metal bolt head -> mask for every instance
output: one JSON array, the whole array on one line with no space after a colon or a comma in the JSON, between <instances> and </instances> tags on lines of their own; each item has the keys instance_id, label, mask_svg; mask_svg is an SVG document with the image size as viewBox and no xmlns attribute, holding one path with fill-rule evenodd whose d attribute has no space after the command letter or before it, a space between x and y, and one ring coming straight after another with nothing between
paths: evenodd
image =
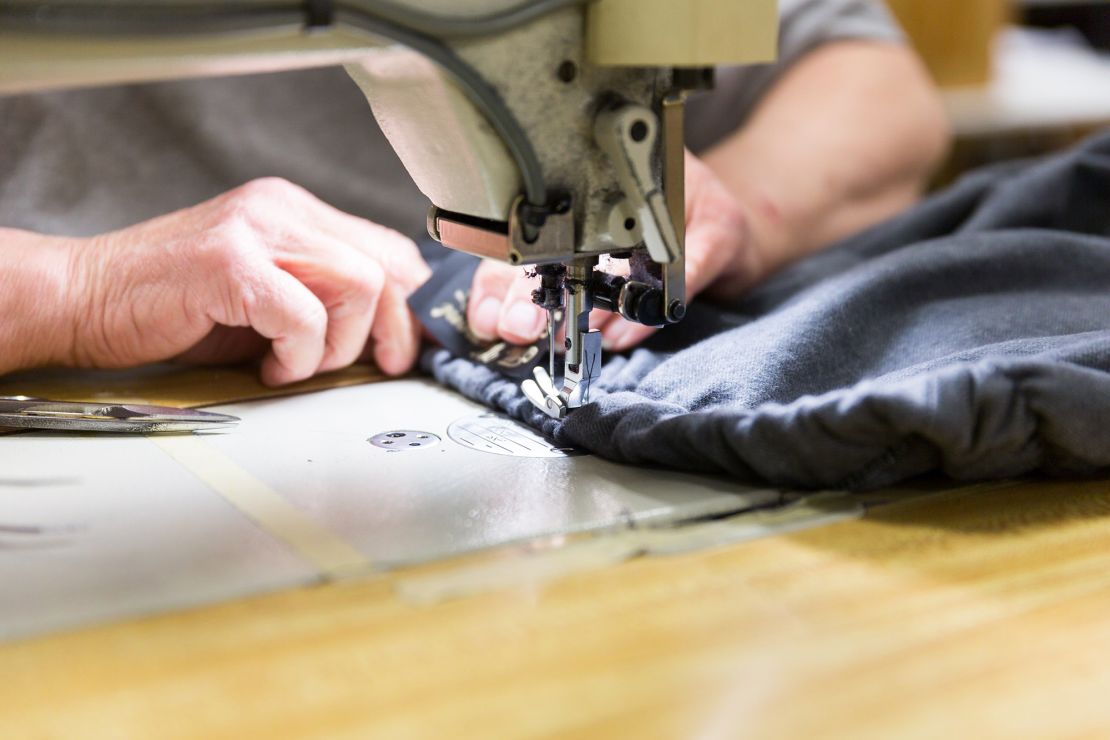
<instances>
[{"instance_id":1,"label":"metal bolt head","mask_svg":"<svg viewBox=\"0 0 1110 740\"><path fill-rule=\"evenodd\" d=\"M642 120L637 120L632 123L629 134L633 141L639 143L645 140L649 132L648 124Z\"/></svg>"},{"instance_id":2,"label":"metal bolt head","mask_svg":"<svg viewBox=\"0 0 1110 740\"><path fill-rule=\"evenodd\" d=\"M571 60L564 60L557 69L556 75L562 82L567 83L574 81L578 73L578 66Z\"/></svg>"}]
</instances>

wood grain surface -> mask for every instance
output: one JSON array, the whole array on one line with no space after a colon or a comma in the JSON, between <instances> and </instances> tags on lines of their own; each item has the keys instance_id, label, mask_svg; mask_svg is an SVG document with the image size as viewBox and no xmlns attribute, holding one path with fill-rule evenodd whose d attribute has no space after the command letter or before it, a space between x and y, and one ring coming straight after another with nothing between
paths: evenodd
<instances>
[{"instance_id":1,"label":"wood grain surface","mask_svg":"<svg viewBox=\"0 0 1110 740\"><path fill-rule=\"evenodd\" d=\"M267 387L260 381L257 367L251 364L231 366L205 367L162 364L117 371L60 369L36 370L0 377L0 396L29 396L53 400L160 405L181 408L194 408L279 397L386 380L385 376L374 366L362 364L318 375L301 382L279 387ZM25 430L0 426L0 435L18 433Z\"/></svg>"},{"instance_id":2,"label":"wood grain surface","mask_svg":"<svg viewBox=\"0 0 1110 740\"><path fill-rule=\"evenodd\" d=\"M648 738L861 738L1106 737L1110 723L1110 480L1035 483L942 494L885 506L858 520L689 555L644 558L543 584L418 606L401 601L399 585L424 571L404 571L361 582L330 585L0 647L0 737L221 738L625 737Z\"/></svg>"},{"instance_id":3,"label":"wood grain surface","mask_svg":"<svg viewBox=\"0 0 1110 740\"><path fill-rule=\"evenodd\" d=\"M119 371L61 369L32 371L0 377L0 395L21 395L68 401L97 401L121 403L140 403L191 408L285 396L382 380L386 377L372 365L355 365L333 372L320 374L302 382L279 387L267 387L260 382L257 366L251 364L231 366L205 367L164 364Z\"/></svg>"}]
</instances>

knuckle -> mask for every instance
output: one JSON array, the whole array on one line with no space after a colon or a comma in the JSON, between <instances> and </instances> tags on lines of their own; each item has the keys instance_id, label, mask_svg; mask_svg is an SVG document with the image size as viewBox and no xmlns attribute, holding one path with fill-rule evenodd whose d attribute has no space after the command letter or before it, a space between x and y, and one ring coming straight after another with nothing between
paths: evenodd
<instances>
[{"instance_id":1,"label":"knuckle","mask_svg":"<svg viewBox=\"0 0 1110 740\"><path fill-rule=\"evenodd\" d=\"M474 273L472 280L474 290L480 290L487 291L493 281L494 275L491 269L491 263L483 259L478 266Z\"/></svg>"},{"instance_id":2,"label":"knuckle","mask_svg":"<svg viewBox=\"0 0 1110 740\"><path fill-rule=\"evenodd\" d=\"M217 219L224 220L230 218L238 218L273 217L276 211L275 206L302 197L306 193L303 189L287 180L277 177L266 177L249 181L228 192L219 201L217 211Z\"/></svg>"},{"instance_id":3,"label":"knuckle","mask_svg":"<svg viewBox=\"0 0 1110 740\"><path fill-rule=\"evenodd\" d=\"M410 268L416 265L423 269L427 267L422 254L414 241L398 233L395 248L396 259L401 261L406 268Z\"/></svg>"},{"instance_id":4,"label":"knuckle","mask_svg":"<svg viewBox=\"0 0 1110 740\"><path fill-rule=\"evenodd\" d=\"M291 312L290 328L300 335L323 335L326 329L328 320L326 308L317 301Z\"/></svg>"},{"instance_id":5,"label":"knuckle","mask_svg":"<svg viewBox=\"0 0 1110 740\"><path fill-rule=\"evenodd\" d=\"M423 264L423 259L414 241L394 230L385 227L377 226L381 231L380 248L374 252L391 272L402 271L408 269L415 263Z\"/></svg>"},{"instance_id":6,"label":"knuckle","mask_svg":"<svg viewBox=\"0 0 1110 740\"><path fill-rule=\"evenodd\" d=\"M241 219L229 218L207 231L193 243L193 257L201 268L210 274L217 275L238 274L243 268L248 254L256 241L256 237L252 229Z\"/></svg>"},{"instance_id":7,"label":"knuckle","mask_svg":"<svg viewBox=\"0 0 1110 740\"><path fill-rule=\"evenodd\" d=\"M287 197L301 192L300 188L291 182L283 178L271 176L254 179L240 186L231 192L246 200L267 199Z\"/></svg>"},{"instance_id":8,"label":"knuckle","mask_svg":"<svg viewBox=\"0 0 1110 740\"><path fill-rule=\"evenodd\" d=\"M386 282L386 274L384 269L376 260L367 259L362 262L359 269L352 271L348 277L356 294L365 301L369 301L381 294Z\"/></svg>"},{"instance_id":9,"label":"knuckle","mask_svg":"<svg viewBox=\"0 0 1110 740\"><path fill-rule=\"evenodd\" d=\"M507 265L487 260L483 260L476 271L473 279L475 288L479 288L484 292L496 294L503 294L515 276L515 270Z\"/></svg>"}]
</instances>

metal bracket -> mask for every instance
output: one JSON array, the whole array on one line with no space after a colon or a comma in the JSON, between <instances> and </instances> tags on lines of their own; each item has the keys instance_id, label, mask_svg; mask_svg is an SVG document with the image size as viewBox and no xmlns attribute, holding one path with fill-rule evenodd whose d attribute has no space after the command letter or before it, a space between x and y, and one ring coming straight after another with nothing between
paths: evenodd
<instances>
[{"instance_id":1,"label":"metal bracket","mask_svg":"<svg viewBox=\"0 0 1110 740\"><path fill-rule=\"evenodd\" d=\"M685 238L685 140L684 131L685 93L680 91L666 97L662 104L664 157L663 186L681 258L663 266L662 274L664 311L668 322L674 323L682 320L686 313Z\"/></svg>"},{"instance_id":2,"label":"metal bracket","mask_svg":"<svg viewBox=\"0 0 1110 740\"><path fill-rule=\"evenodd\" d=\"M670 264L682 258L680 243L663 191L657 186L653 175L652 160L658 137L659 123L655 113L643 106L631 104L599 113L595 120L594 132L597 143L615 166L620 184L637 215L642 229L645 245L652 259L659 264Z\"/></svg>"},{"instance_id":3,"label":"metal bracket","mask_svg":"<svg viewBox=\"0 0 1110 740\"><path fill-rule=\"evenodd\" d=\"M572 259L575 253L575 229L573 209L569 200L559 204L558 208L547 213L533 240L526 239L523 210L526 206L523 195L514 202L510 214L509 228L510 250L506 259L510 264L521 265Z\"/></svg>"},{"instance_id":4,"label":"metal bracket","mask_svg":"<svg viewBox=\"0 0 1110 740\"><path fill-rule=\"evenodd\" d=\"M522 196L514 200L509 222L495 221L454 213L432 206L428 214L427 225L429 235L447 247L458 251L515 265L522 265L572 259L574 255L575 229L573 212L568 203L546 214L542 225L533 227L535 238L530 241L525 237L525 226L522 212L525 202Z\"/></svg>"}]
</instances>

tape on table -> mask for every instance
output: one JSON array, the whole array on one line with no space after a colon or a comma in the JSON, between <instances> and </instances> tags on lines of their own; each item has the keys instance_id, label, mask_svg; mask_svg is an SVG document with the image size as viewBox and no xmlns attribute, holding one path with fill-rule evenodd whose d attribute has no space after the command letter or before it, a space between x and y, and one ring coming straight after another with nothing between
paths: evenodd
<instances>
[{"instance_id":1,"label":"tape on table","mask_svg":"<svg viewBox=\"0 0 1110 740\"><path fill-rule=\"evenodd\" d=\"M197 436L181 435L169 437L152 436L148 438L163 451L272 536L284 542L303 559L318 570L323 578L337 579L368 571L372 565L364 555L346 541L300 511L277 492L245 470L222 452Z\"/></svg>"}]
</instances>

